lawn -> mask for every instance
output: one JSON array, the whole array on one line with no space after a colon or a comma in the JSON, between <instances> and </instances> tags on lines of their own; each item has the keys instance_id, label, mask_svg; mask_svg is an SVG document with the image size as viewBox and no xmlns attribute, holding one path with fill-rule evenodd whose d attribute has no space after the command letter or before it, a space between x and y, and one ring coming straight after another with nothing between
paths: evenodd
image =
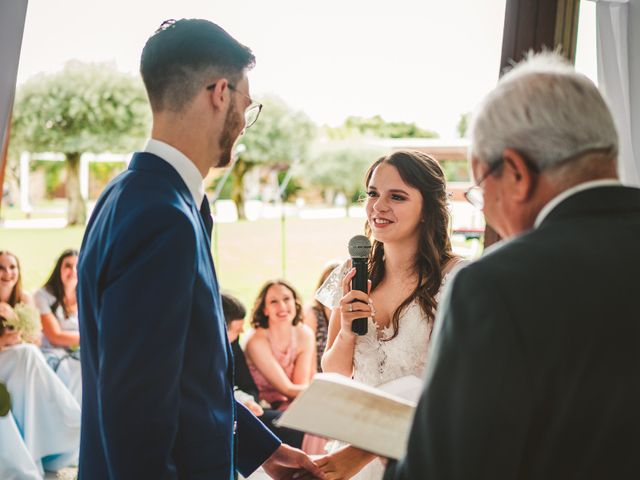
<instances>
[{"instance_id":1,"label":"lawn","mask_svg":"<svg viewBox=\"0 0 640 480\"><path fill-rule=\"evenodd\" d=\"M260 287L266 280L282 276L281 229L279 220L260 220L253 222L222 223L217 226L217 271L222 288L234 293L244 302L251 305ZM293 218L286 221L286 276L299 290L305 300L310 298L322 267L329 260L346 258L348 239L362 232L363 219L344 219L304 220ZM28 230L0 228L0 250L10 250L18 256L21 262L24 286L29 292L39 288L47 278L60 252L67 248L80 248L84 228L73 228Z\"/></svg>"},{"instance_id":2,"label":"lawn","mask_svg":"<svg viewBox=\"0 0 640 480\"><path fill-rule=\"evenodd\" d=\"M281 225L279 220L260 220L251 222L220 223L217 227L217 272L222 288L235 294L250 308L261 285L267 280L282 277ZM297 288L305 301L311 299L319 275L325 263L333 259L344 259L348 256L347 243L352 236L363 232L364 218L341 218L312 220L296 218L288 218L285 225L286 237L286 277ZM21 260L24 286L29 292L39 288L47 278L60 252L67 248L80 248L84 228L40 229L9 229L0 227L0 250L9 250L15 253ZM464 246L462 241L457 241L456 246Z\"/></svg>"}]
</instances>

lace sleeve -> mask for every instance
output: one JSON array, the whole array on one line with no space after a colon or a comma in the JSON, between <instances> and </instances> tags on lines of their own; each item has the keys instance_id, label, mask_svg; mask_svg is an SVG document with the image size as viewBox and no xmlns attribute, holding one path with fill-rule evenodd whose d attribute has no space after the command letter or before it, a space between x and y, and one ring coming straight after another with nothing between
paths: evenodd
<instances>
[{"instance_id":1,"label":"lace sleeve","mask_svg":"<svg viewBox=\"0 0 640 480\"><path fill-rule=\"evenodd\" d=\"M329 308L333 308L339 305L340 299L343 297L341 284L343 279L351 267L351 261L347 260L341 265L335 268L329 275L325 281L315 294L315 297L320 303Z\"/></svg>"},{"instance_id":2,"label":"lace sleeve","mask_svg":"<svg viewBox=\"0 0 640 480\"><path fill-rule=\"evenodd\" d=\"M441 283L440 288L436 296L436 301L439 303L444 291L448 284L450 284L453 279L458 271L471 263L470 261L464 260L459 260L451 270L447 273L444 276Z\"/></svg>"}]
</instances>

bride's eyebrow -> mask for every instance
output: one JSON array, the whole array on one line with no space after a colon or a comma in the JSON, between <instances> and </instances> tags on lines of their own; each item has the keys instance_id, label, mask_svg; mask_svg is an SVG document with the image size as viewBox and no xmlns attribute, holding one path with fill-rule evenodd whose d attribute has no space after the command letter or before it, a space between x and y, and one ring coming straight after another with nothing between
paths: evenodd
<instances>
[{"instance_id":1,"label":"bride's eyebrow","mask_svg":"<svg viewBox=\"0 0 640 480\"><path fill-rule=\"evenodd\" d=\"M409 193L401 189L392 189L388 191L392 193L397 193L402 194L408 197L409 195L410 197Z\"/></svg>"}]
</instances>

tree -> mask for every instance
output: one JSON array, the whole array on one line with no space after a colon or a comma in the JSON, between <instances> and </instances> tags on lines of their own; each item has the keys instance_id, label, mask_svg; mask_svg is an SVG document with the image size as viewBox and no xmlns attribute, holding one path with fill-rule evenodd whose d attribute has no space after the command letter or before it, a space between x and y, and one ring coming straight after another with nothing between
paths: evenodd
<instances>
[{"instance_id":1,"label":"tree","mask_svg":"<svg viewBox=\"0 0 640 480\"><path fill-rule=\"evenodd\" d=\"M285 170L297 161L304 161L308 154L311 143L315 134L315 126L303 112L295 111L278 98L271 96L262 100L264 105L259 119L244 135L239 141L245 147L239 155L234 165L232 190L231 197L237 206L239 218L246 218L244 212L244 178L247 172L259 165L267 165L279 170Z\"/></svg>"},{"instance_id":2,"label":"tree","mask_svg":"<svg viewBox=\"0 0 640 480\"><path fill-rule=\"evenodd\" d=\"M369 118L365 118L356 116L351 116L346 119L342 126L329 129L328 136L334 139L345 139L351 137L364 136L382 138L437 138L438 134L433 131L424 129L418 126L414 123L406 122L386 122L379 114Z\"/></svg>"},{"instance_id":3,"label":"tree","mask_svg":"<svg viewBox=\"0 0 640 480\"><path fill-rule=\"evenodd\" d=\"M80 192L79 171L80 156L85 152L103 152L126 153L140 147L143 139L148 135L150 124L150 108L141 81L136 77L119 72L113 66L106 64L84 64L76 61L66 64L62 71L52 74L43 74L33 77L20 87L17 93L12 120L12 136L19 149L34 152L55 151L65 155L67 173L66 192L68 203L67 219L69 225L84 224L86 220L86 206Z\"/></svg>"},{"instance_id":4,"label":"tree","mask_svg":"<svg viewBox=\"0 0 640 480\"><path fill-rule=\"evenodd\" d=\"M306 175L310 184L344 194L348 200L346 206L348 216L349 201L353 201L364 188L365 174L371 164L377 159L388 152L384 149L378 148L355 141L333 141L322 145L318 145L311 161L304 165Z\"/></svg>"},{"instance_id":5,"label":"tree","mask_svg":"<svg viewBox=\"0 0 640 480\"><path fill-rule=\"evenodd\" d=\"M472 113L468 112L460 115L460 118L457 125L457 131L460 138L464 138L466 136L468 128L471 115L471 114Z\"/></svg>"}]
</instances>

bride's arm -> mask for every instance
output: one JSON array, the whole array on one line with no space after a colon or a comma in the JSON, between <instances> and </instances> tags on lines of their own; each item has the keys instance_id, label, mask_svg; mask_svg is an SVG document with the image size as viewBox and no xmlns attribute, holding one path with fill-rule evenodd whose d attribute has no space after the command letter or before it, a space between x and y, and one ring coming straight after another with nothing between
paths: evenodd
<instances>
[{"instance_id":1,"label":"bride's arm","mask_svg":"<svg viewBox=\"0 0 640 480\"><path fill-rule=\"evenodd\" d=\"M372 316L368 295L362 292L350 289L351 280L355 274L353 267L344 278L342 284L344 294L338 306L332 309L329 325L326 349L321 361L323 372L332 372L351 377L353 372L353 356L355 347L356 335L352 332L351 325L354 319Z\"/></svg>"},{"instance_id":2,"label":"bride's arm","mask_svg":"<svg viewBox=\"0 0 640 480\"><path fill-rule=\"evenodd\" d=\"M351 377L353 372L353 357L355 345L355 334L351 332L345 332L341 330L340 307L334 307L332 311L329 323L327 342L325 352L322 357L321 362L323 372L332 372L339 373L346 376Z\"/></svg>"},{"instance_id":3,"label":"bride's arm","mask_svg":"<svg viewBox=\"0 0 640 480\"><path fill-rule=\"evenodd\" d=\"M357 448L352 446L346 446L330 454L315 461L316 465L324 472L328 479L335 480L350 479L359 472L369 463L376 458L376 455Z\"/></svg>"}]
</instances>

